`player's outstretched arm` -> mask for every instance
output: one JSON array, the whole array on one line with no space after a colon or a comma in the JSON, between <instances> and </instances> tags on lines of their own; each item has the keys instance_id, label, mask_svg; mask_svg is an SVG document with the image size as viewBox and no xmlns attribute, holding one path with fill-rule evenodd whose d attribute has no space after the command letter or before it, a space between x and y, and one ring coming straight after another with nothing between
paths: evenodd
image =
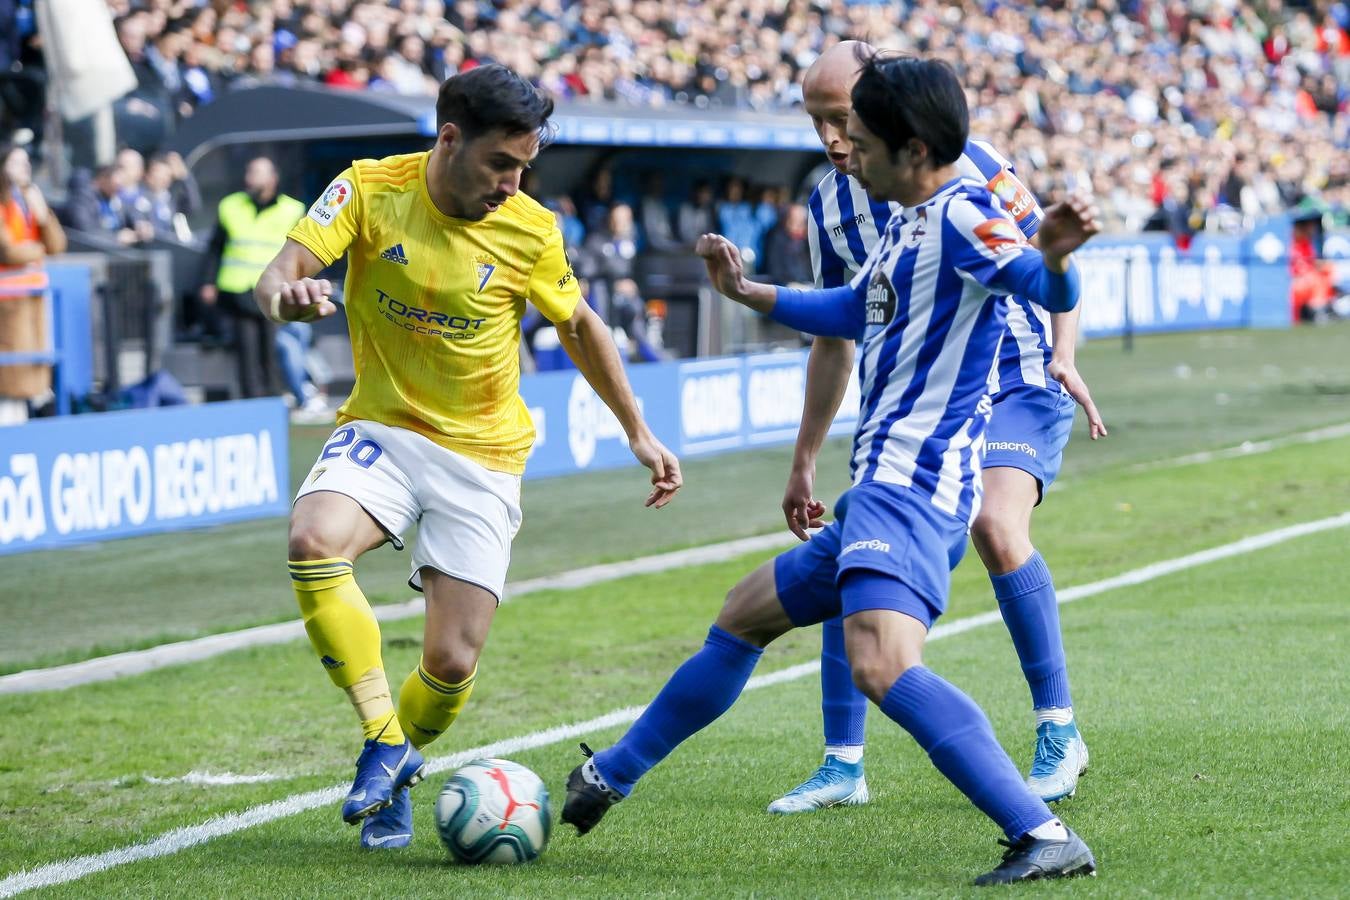
<instances>
[{"instance_id":1,"label":"player's outstretched arm","mask_svg":"<svg viewBox=\"0 0 1350 900\"><path fill-rule=\"evenodd\" d=\"M855 348L852 340L838 338L820 337L815 340L809 354L803 413L794 449L792 465L783 500L782 507L789 529L802 540L808 540L807 529L822 526L825 505L814 497L814 484L816 460L845 393L852 371Z\"/></svg>"},{"instance_id":2,"label":"player's outstretched arm","mask_svg":"<svg viewBox=\"0 0 1350 900\"><path fill-rule=\"evenodd\" d=\"M292 239L288 239L282 249L263 272L254 290L255 301L263 313L275 322L308 321L329 316L336 312L336 306L331 299L333 289L330 280L313 278L326 266L307 247Z\"/></svg>"},{"instance_id":3,"label":"player's outstretched arm","mask_svg":"<svg viewBox=\"0 0 1350 900\"><path fill-rule=\"evenodd\" d=\"M1105 424L1093 400L1088 386L1076 368L1076 346L1081 306L1076 306L1072 311L1051 315L1051 327L1053 342L1052 359L1047 372L1060 383L1068 394L1083 408L1088 420L1091 441L1108 434Z\"/></svg>"},{"instance_id":4,"label":"player's outstretched arm","mask_svg":"<svg viewBox=\"0 0 1350 900\"><path fill-rule=\"evenodd\" d=\"M627 435L633 455L651 471L652 490L645 502L646 506L660 508L669 503L683 484L678 459L651 432L640 412L609 329L594 311L582 301L569 319L556 325L562 345L582 374L617 418Z\"/></svg>"},{"instance_id":5,"label":"player's outstretched arm","mask_svg":"<svg viewBox=\"0 0 1350 900\"><path fill-rule=\"evenodd\" d=\"M706 233L699 238L694 251L704 259L712 284L728 298L800 331L817 336L860 338L864 327L865 311L861 302L863 289L859 280L839 288L803 291L753 282L746 278L738 249L724 236Z\"/></svg>"}]
</instances>

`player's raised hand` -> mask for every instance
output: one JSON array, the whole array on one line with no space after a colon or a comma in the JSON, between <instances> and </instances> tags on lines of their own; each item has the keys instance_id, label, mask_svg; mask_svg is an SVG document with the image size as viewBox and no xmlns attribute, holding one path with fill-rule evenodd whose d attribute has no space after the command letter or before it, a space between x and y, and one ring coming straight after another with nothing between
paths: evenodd
<instances>
[{"instance_id":1,"label":"player's raised hand","mask_svg":"<svg viewBox=\"0 0 1350 900\"><path fill-rule=\"evenodd\" d=\"M330 280L305 277L295 281L283 282L271 298L271 308L274 313L274 318L284 321L311 321L329 316L335 313L337 309L336 305L331 299L333 288Z\"/></svg>"},{"instance_id":2,"label":"player's raised hand","mask_svg":"<svg viewBox=\"0 0 1350 900\"><path fill-rule=\"evenodd\" d=\"M1083 245L1093 235L1100 231L1100 212L1092 196L1085 192L1077 192L1065 200L1052 206L1047 210L1038 234L1039 247L1044 255L1058 260L1068 255Z\"/></svg>"},{"instance_id":3,"label":"player's raised hand","mask_svg":"<svg viewBox=\"0 0 1350 900\"><path fill-rule=\"evenodd\" d=\"M1092 398L1088 387L1072 361L1055 358L1047 368L1048 373L1060 383L1066 391L1084 410L1088 420L1091 440L1095 440L1108 434L1105 424Z\"/></svg>"},{"instance_id":4,"label":"player's raised hand","mask_svg":"<svg viewBox=\"0 0 1350 900\"><path fill-rule=\"evenodd\" d=\"M808 468L794 466L789 476L782 503L782 507L789 530L802 541L810 539L807 529L823 527L822 517L825 511L825 505L813 497L814 472Z\"/></svg>"},{"instance_id":5,"label":"player's raised hand","mask_svg":"<svg viewBox=\"0 0 1350 900\"><path fill-rule=\"evenodd\" d=\"M652 472L651 481L653 488L643 504L647 507L662 508L672 500L682 485L682 476L678 460L675 455L649 432L630 442L630 448L636 458Z\"/></svg>"},{"instance_id":6,"label":"player's raised hand","mask_svg":"<svg viewBox=\"0 0 1350 900\"><path fill-rule=\"evenodd\" d=\"M744 267L739 250L730 240L718 234L705 234L700 236L695 246L695 252L704 259L710 279L715 288L730 299L739 300L744 296L746 280L744 274Z\"/></svg>"}]
</instances>

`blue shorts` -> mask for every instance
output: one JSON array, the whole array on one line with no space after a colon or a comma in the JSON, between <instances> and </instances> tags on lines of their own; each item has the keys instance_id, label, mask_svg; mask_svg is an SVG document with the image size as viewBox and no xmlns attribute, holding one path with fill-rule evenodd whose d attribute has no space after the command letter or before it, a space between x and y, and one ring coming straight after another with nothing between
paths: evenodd
<instances>
[{"instance_id":1,"label":"blue shorts","mask_svg":"<svg viewBox=\"0 0 1350 900\"><path fill-rule=\"evenodd\" d=\"M911 489L878 482L867 482L847 490L836 505L836 520L806 542L778 556L774 562L776 591L789 618L800 628L868 608L890 608L917 619L929 627L945 611L950 585L950 571L958 564L966 549L968 527L964 521L944 513ZM844 608L837 584L850 570L875 571L902 581L914 593L858 608Z\"/></svg>"},{"instance_id":2,"label":"blue shorts","mask_svg":"<svg viewBox=\"0 0 1350 900\"><path fill-rule=\"evenodd\" d=\"M993 412L987 428L982 468L1009 467L1026 471L1037 479L1042 498L1061 468L1064 448L1069 440L1077 405L1067 392L1028 386L1019 386L996 394L993 400Z\"/></svg>"}]
</instances>

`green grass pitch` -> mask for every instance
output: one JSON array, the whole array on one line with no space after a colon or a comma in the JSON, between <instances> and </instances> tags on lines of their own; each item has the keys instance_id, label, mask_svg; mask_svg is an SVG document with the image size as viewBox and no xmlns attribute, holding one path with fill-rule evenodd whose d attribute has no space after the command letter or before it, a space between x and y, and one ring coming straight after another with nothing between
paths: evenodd
<instances>
[{"instance_id":1,"label":"green grass pitch","mask_svg":"<svg viewBox=\"0 0 1350 900\"><path fill-rule=\"evenodd\" d=\"M1344 528L1078 601L1061 610L1075 699L1094 762L1077 796L1058 809L1096 850L1100 877L1028 890L1088 896L1339 896L1350 882L1350 794L1344 776L1350 757L1343 671L1350 612L1344 592ZM408 852L363 854L333 806L281 819L168 856L116 868L49 890L63 896L770 896L955 896L997 860L996 829L949 787L907 737L874 709L869 719L871 806L784 819L766 816L764 806L810 770L819 757L819 685L811 676L748 693L726 717L676 751L585 839L561 828L540 863L508 869L469 869L449 864L430 819L438 778L415 789L418 838ZM1350 360L1337 346L1350 332L1335 328L1278 335L1189 335L1142 341L1131 359L1106 344L1085 347L1081 367L1092 378L1113 434L1106 444L1071 443L1064 479L1035 519L1035 537L1064 588L1265 531L1350 510L1349 439L1286 447L1257 456L1136 472L1133 464L1350 419L1344 403ZM347 780L358 736L349 711L301 642L58 693L0 696L0 880L23 869L151 840L169 830ZM700 641L727 588L765 554L740 560L526 597L501 608L470 709L431 753L445 754L644 703ZM188 634L289 616L284 577L251 572L282 537L278 522L261 534L227 529L0 560L6 633L0 641L8 668L148 640L146 619L110 636L105 622L155 613L162 633ZM774 529L786 455L779 450L696 462L684 510L648 521L638 505L641 476L627 472L527 484L537 532L522 534L519 578L617 556L615 535L628 530L627 556ZM1029 701L1008 637L997 623L933 643L927 662L977 698L1020 767L1031 754ZM231 595L225 567L201 578L199 596L182 580L193 555L221 540L236 563L250 560L242 599L213 615L207 600ZM949 621L995 608L973 552L955 573ZM542 775L560 804L562 779L579 758L571 740L513 755ZM386 658L395 686L419 654L420 620L385 627ZM814 658L818 632L792 634L766 652L761 675ZM155 782L192 771L277 774L281 781L224 787ZM401 601L402 556L384 552L361 576ZM70 590L96 576L103 605L82 597L71 615L47 585L66 576ZM57 608L81 637L53 648ZM569 548L547 539L571 519L584 524ZM584 736L595 747L613 742L621 727ZM139 574L113 551L143 550ZM32 591L22 605L8 587ZM173 598L190 609L175 620Z\"/></svg>"}]
</instances>

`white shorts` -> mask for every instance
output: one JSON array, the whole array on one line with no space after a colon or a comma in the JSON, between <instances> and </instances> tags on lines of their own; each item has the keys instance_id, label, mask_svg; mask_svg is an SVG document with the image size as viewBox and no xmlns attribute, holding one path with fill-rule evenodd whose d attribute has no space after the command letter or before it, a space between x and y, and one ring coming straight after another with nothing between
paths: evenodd
<instances>
[{"instance_id":1,"label":"white shorts","mask_svg":"<svg viewBox=\"0 0 1350 900\"><path fill-rule=\"evenodd\" d=\"M398 549L403 549L402 533L420 521L409 584L422 591L420 568L428 567L490 591L500 600L504 587L512 540L521 525L520 476L493 471L410 430L359 419L339 426L327 443L295 498L322 491L340 493L356 501L384 530Z\"/></svg>"}]
</instances>

